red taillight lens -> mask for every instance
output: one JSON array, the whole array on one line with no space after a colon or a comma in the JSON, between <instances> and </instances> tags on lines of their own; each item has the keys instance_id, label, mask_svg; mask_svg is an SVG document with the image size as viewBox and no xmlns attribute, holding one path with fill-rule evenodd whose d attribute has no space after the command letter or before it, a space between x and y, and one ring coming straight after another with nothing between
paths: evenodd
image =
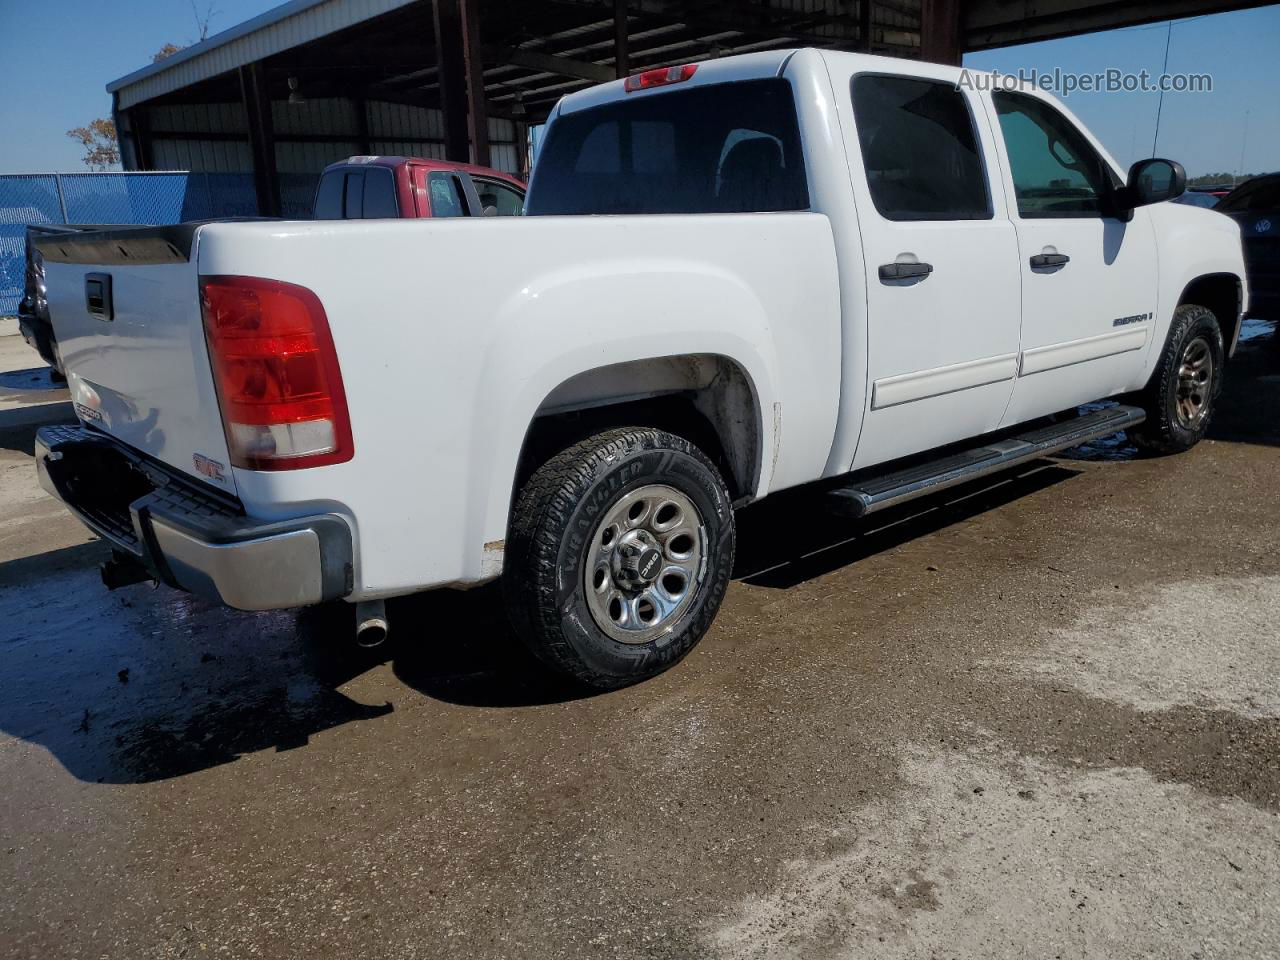
<instances>
[{"instance_id":1,"label":"red taillight lens","mask_svg":"<svg viewBox=\"0 0 1280 960\"><path fill-rule=\"evenodd\" d=\"M648 70L626 77L624 81L624 91L628 93L650 88L684 81L690 79L696 71L698 64L685 64Z\"/></svg>"},{"instance_id":2,"label":"red taillight lens","mask_svg":"<svg viewBox=\"0 0 1280 960\"><path fill-rule=\"evenodd\" d=\"M295 469L344 462L353 456L352 436L340 369L324 310L315 294L306 288L278 281L240 276L207 276L201 278L203 319L216 388L232 465L257 470Z\"/></svg>"}]
</instances>

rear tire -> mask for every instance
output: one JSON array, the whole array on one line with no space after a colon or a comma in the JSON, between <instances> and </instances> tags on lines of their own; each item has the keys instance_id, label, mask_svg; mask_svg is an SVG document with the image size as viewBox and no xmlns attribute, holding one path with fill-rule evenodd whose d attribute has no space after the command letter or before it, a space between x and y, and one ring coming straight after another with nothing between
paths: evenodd
<instances>
[{"instance_id":1,"label":"rear tire","mask_svg":"<svg viewBox=\"0 0 1280 960\"><path fill-rule=\"evenodd\" d=\"M518 635L541 661L589 686L608 690L640 681L670 668L688 653L711 625L728 585L735 548L734 516L725 483L709 459L685 439L653 428L629 427L596 434L556 454L529 477L517 497L507 544L503 582L509 616Z\"/></svg>"},{"instance_id":2,"label":"rear tire","mask_svg":"<svg viewBox=\"0 0 1280 960\"><path fill-rule=\"evenodd\" d=\"M1146 411L1147 419L1131 433L1131 438L1140 449L1153 454L1172 454L1190 449L1207 434L1221 389L1225 354L1221 330L1213 312L1202 306L1186 303L1176 309L1172 325L1159 361L1146 388L1134 400Z\"/></svg>"}]
</instances>

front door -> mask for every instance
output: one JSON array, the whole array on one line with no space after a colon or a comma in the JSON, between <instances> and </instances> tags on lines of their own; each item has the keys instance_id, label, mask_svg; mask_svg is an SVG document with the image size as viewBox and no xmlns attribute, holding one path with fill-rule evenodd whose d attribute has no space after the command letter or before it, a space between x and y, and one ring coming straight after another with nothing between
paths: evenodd
<instances>
[{"instance_id":1,"label":"front door","mask_svg":"<svg viewBox=\"0 0 1280 960\"><path fill-rule=\"evenodd\" d=\"M868 316L868 401L853 468L868 466L996 429L1007 405L1016 371L1019 331L1018 248L997 175L987 174L994 152L993 134L980 104L951 82L877 73L857 73L851 77L850 92L857 143L850 143L849 155L863 164L851 174L863 244Z\"/></svg>"},{"instance_id":2,"label":"front door","mask_svg":"<svg viewBox=\"0 0 1280 960\"><path fill-rule=\"evenodd\" d=\"M1022 293L1022 323L1019 377L1004 423L1015 424L1130 389L1140 377L1155 322L1157 275L1154 234L1147 212L1139 207L1127 223L1110 212L1108 196L1120 179L1079 128L1046 99L1028 93L996 92L991 95L1011 176L1005 186L1018 238Z\"/></svg>"}]
</instances>

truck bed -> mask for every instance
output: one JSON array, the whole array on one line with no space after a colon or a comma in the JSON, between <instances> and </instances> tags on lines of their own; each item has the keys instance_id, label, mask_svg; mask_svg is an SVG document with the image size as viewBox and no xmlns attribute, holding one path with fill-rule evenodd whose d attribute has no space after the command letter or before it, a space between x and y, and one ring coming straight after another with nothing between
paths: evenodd
<instances>
[{"instance_id":1,"label":"truck bed","mask_svg":"<svg viewBox=\"0 0 1280 960\"><path fill-rule=\"evenodd\" d=\"M470 220L216 223L91 234L41 244L48 263L51 311L81 418L138 451L239 498L249 516L272 521L334 510L358 528L355 597L488 579L501 569L501 548L519 453L532 420L547 399L581 372L663 357L735 357L761 406L755 413L766 453L756 493L801 483L821 475L833 437L840 369L839 285L830 222L818 213L623 217L537 217ZM273 472L226 467L223 482L201 469L202 459L229 463L201 322L198 287L200 275L264 276L314 291L328 317L346 391L355 451L351 461L313 469ZM86 309L85 277L92 273L110 273L114 318L104 322Z\"/></svg>"}]
</instances>

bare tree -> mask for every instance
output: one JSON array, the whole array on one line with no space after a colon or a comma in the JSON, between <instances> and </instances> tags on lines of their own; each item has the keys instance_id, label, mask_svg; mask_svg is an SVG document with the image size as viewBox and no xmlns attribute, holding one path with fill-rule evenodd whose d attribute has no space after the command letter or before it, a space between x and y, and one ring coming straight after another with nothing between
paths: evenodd
<instances>
[{"instance_id":1,"label":"bare tree","mask_svg":"<svg viewBox=\"0 0 1280 960\"><path fill-rule=\"evenodd\" d=\"M206 3L201 11L195 0L189 0L198 33L195 43L202 42L208 38L211 23L214 17L220 14L212 2ZM151 57L154 63L160 62L172 56L186 47L168 41Z\"/></svg>"},{"instance_id":2,"label":"bare tree","mask_svg":"<svg viewBox=\"0 0 1280 960\"><path fill-rule=\"evenodd\" d=\"M203 15L200 7L195 0L190 0L193 14L198 30L198 42L206 40L209 34L211 20L220 13L211 0L203 6Z\"/></svg>"},{"instance_id":3,"label":"bare tree","mask_svg":"<svg viewBox=\"0 0 1280 960\"><path fill-rule=\"evenodd\" d=\"M81 143L87 149L83 161L88 168L97 171L102 171L121 162L116 130L113 120L101 118L92 121L89 125L67 131L67 135Z\"/></svg>"}]
</instances>

